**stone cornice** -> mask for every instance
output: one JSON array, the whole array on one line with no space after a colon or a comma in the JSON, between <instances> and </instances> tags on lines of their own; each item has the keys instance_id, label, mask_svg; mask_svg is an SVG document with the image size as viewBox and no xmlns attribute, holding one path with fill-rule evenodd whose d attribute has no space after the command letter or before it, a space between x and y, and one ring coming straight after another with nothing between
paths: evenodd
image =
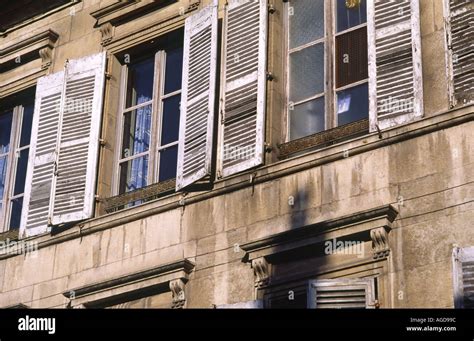
<instances>
[{"instance_id":1,"label":"stone cornice","mask_svg":"<svg viewBox=\"0 0 474 341\"><path fill-rule=\"evenodd\" d=\"M246 252L243 262L252 262L252 267L256 260L265 257L267 260L276 259L282 254L304 248L309 246L316 245L335 238L344 238L357 235L360 239L365 241L372 240L374 244L374 258L382 258L382 256L388 256L389 252L388 244L386 234L381 233L381 230L390 231L392 223L398 214L397 210L392 205L388 205L325 221L283 232L254 241L239 246Z\"/></svg>"},{"instance_id":2,"label":"stone cornice","mask_svg":"<svg viewBox=\"0 0 474 341\"><path fill-rule=\"evenodd\" d=\"M69 299L71 307L92 307L104 301L110 300L117 296L129 295L141 291L148 290L154 287L168 285L168 291L172 291L173 295L173 305L177 304L177 307L183 307L185 302L184 287L188 280L188 276L194 268L194 263L187 259L183 259L175 262L162 265L153 268L130 274L125 275L63 292L63 296Z\"/></svg>"},{"instance_id":3,"label":"stone cornice","mask_svg":"<svg viewBox=\"0 0 474 341\"><path fill-rule=\"evenodd\" d=\"M40 58L42 59L42 68L47 68L51 63L51 59L52 51L59 36L56 32L49 29L47 30L25 39L15 44L8 46L0 51L0 61L2 71L13 69L16 65L21 64L23 59L32 60ZM19 63L17 62L17 58L19 58Z\"/></svg>"}]
</instances>

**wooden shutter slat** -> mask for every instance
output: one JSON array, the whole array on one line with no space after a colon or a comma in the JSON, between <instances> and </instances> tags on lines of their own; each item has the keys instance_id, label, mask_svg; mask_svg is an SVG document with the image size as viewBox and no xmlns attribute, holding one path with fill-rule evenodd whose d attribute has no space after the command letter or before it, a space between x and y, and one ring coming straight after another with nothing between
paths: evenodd
<instances>
[{"instance_id":1,"label":"wooden shutter slat","mask_svg":"<svg viewBox=\"0 0 474 341\"><path fill-rule=\"evenodd\" d=\"M419 13L419 0L406 0L393 2L383 1L367 1L369 61L369 76L370 130L385 129L395 125L407 123L423 116L423 98L421 64L421 43Z\"/></svg>"},{"instance_id":2,"label":"wooden shutter slat","mask_svg":"<svg viewBox=\"0 0 474 341\"><path fill-rule=\"evenodd\" d=\"M183 63L183 71L180 124L180 137L179 142L176 190L181 190L210 175L212 167L212 157L216 84L217 70L217 38L218 34L217 1L214 1L211 5L186 19L185 28Z\"/></svg>"},{"instance_id":3,"label":"wooden shutter slat","mask_svg":"<svg viewBox=\"0 0 474 341\"><path fill-rule=\"evenodd\" d=\"M51 197L51 191L55 167L57 140L62 94L64 79L64 72L63 71L40 78L37 83L36 91L34 115L32 125L31 139L26 179L20 230L20 234L26 236L30 236L44 233L49 231L49 212Z\"/></svg>"},{"instance_id":4,"label":"wooden shutter slat","mask_svg":"<svg viewBox=\"0 0 474 341\"><path fill-rule=\"evenodd\" d=\"M264 133L266 93L266 82L267 0L242 2L237 0L230 0L226 8L224 24L223 90L221 102L222 115L221 120L220 171L222 176L228 176L262 164L264 159Z\"/></svg>"},{"instance_id":5,"label":"wooden shutter slat","mask_svg":"<svg viewBox=\"0 0 474 341\"><path fill-rule=\"evenodd\" d=\"M53 185L53 204L50 209L50 214L54 225L77 221L92 217L94 208L96 175L98 158L98 152L105 71L105 52L79 59L70 61L66 69L64 102L62 115L58 149L57 170Z\"/></svg>"},{"instance_id":6,"label":"wooden shutter slat","mask_svg":"<svg viewBox=\"0 0 474 341\"><path fill-rule=\"evenodd\" d=\"M469 0L445 0L445 18L448 46L447 55L448 53L448 67L450 71L450 96L451 106L455 106L458 104L465 104L474 102L474 3Z\"/></svg>"}]
</instances>

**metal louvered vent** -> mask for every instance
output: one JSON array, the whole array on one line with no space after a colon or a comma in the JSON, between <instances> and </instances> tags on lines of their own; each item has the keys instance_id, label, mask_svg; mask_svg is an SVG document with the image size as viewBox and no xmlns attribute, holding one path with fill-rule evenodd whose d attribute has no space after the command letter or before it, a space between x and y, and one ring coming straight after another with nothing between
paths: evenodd
<instances>
[{"instance_id":1,"label":"metal louvered vent","mask_svg":"<svg viewBox=\"0 0 474 341\"><path fill-rule=\"evenodd\" d=\"M374 280L369 278L359 279L350 279L340 278L342 279L324 280L318 280L310 281L308 287L308 307L311 308L348 309L362 309L376 306L375 305L375 295Z\"/></svg>"},{"instance_id":2,"label":"metal louvered vent","mask_svg":"<svg viewBox=\"0 0 474 341\"><path fill-rule=\"evenodd\" d=\"M181 109L180 135L179 144L176 189L179 190L211 174L214 120L217 55L217 32L218 28L217 9L217 2L214 3L188 18L185 25L184 52L183 62L184 68L183 73Z\"/></svg>"},{"instance_id":3,"label":"metal louvered vent","mask_svg":"<svg viewBox=\"0 0 474 341\"><path fill-rule=\"evenodd\" d=\"M467 261L462 263L463 290L463 302L464 308L474 309L474 261Z\"/></svg>"},{"instance_id":4,"label":"metal louvered vent","mask_svg":"<svg viewBox=\"0 0 474 341\"><path fill-rule=\"evenodd\" d=\"M331 288L319 288L316 292L316 304L318 309L325 308L334 308L338 309L347 308L366 308L366 293L365 288L356 289L358 288L349 289L339 288L341 289Z\"/></svg>"},{"instance_id":5,"label":"metal louvered vent","mask_svg":"<svg viewBox=\"0 0 474 341\"><path fill-rule=\"evenodd\" d=\"M474 101L474 3L470 0L449 0L449 10L450 14L448 20L448 41L451 54L453 91L454 101L453 106L457 103L468 103Z\"/></svg>"},{"instance_id":6,"label":"metal louvered vent","mask_svg":"<svg viewBox=\"0 0 474 341\"><path fill-rule=\"evenodd\" d=\"M221 149L221 165L223 177L257 166L263 162L263 151L265 104L266 72L267 2L262 0L244 2L231 0L226 10L225 33L225 86L223 104L223 145Z\"/></svg>"}]
</instances>

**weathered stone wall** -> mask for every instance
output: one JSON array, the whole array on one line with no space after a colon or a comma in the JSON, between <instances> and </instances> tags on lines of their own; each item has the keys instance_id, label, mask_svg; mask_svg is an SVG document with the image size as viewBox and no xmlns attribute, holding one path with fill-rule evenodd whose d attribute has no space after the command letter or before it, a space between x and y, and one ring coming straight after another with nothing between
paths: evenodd
<instances>
[{"instance_id":1,"label":"weathered stone wall","mask_svg":"<svg viewBox=\"0 0 474 341\"><path fill-rule=\"evenodd\" d=\"M29 240L42 246L35 254L0 255L0 307L22 303L32 307L66 307L69 301L62 293L89 284L100 282L185 258L195 262L195 267L186 286L187 307L203 307L247 301L255 299L254 274L249 264L242 262L244 253L238 246L276 233L390 204L399 211L389 236L391 254L381 276L383 307L453 307L452 256L453 243L462 246L474 245L472 226L474 219L474 127L472 106L448 112L448 104L444 52L444 32L441 0L421 0L425 119L384 133L382 139L372 134L266 166L257 171L256 179L280 172L287 175L251 185L249 173L218 181L213 192L203 200L189 204L185 202L203 194L188 194L182 207L175 207L183 195L177 194L133 208L98 217L55 235L40 236ZM61 70L66 59L78 58L101 51L101 36L90 13L112 1L86 0L11 33L1 41L2 46L10 45L35 32L49 28L60 34L54 51L51 73ZM104 138L108 142L102 153L99 178L99 197L110 196L119 72L118 63L111 57L109 67L112 76L108 83L104 113ZM269 101L274 111L272 141L278 141L280 115L277 108L281 103L281 77L276 73L277 82L270 87ZM312 264L315 273L324 272L327 279L336 275L329 270L340 266L347 260L335 255L317 258ZM116 28L116 36L160 18L160 13L152 13ZM283 172L321 159L320 164L298 172ZM280 72L281 56L279 50L270 60ZM281 38L277 24L269 46L274 46ZM238 184L248 184L237 191L224 191ZM424 133L428 128L443 124L447 127ZM294 207L287 204L290 196L296 198ZM22 67L12 71L16 76L21 75ZM398 138L395 142L380 143ZM274 155L267 160L277 161Z\"/></svg>"}]
</instances>

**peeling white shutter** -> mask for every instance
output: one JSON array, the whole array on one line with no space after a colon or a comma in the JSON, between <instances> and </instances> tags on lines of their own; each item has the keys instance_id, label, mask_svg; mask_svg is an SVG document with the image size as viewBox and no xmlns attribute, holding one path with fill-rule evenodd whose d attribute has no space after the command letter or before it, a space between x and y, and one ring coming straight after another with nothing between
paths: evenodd
<instances>
[{"instance_id":1,"label":"peeling white shutter","mask_svg":"<svg viewBox=\"0 0 474 341\"><path fill-rule=\"evenodd\" d=\"M183 71L180 125L180 135L179 144L176 189L179 190L211 174L215 102L218 33L217 0L213 4L205 8L194 15L186 19L185 25Z\"/></svg>"},{"instance_id":2,"label":"peeling white shutter","mask_svg":"<svg viewBox=\"0 0 474 341\"><path fill-rule=\"evenodd\" d=\"M420 17L419 0L404 0L402 1L367 1L368 38L369 52L369 86L370 118L370 130L384 129L397 125L407 123L423 116L423 101L421 57Z\"/></svg>"},{"instance_id":3,"label":"peeling white shutter","mask_svg":"<svg viewBox=\"0 0 474 341\"><path fill-rule=\"evenodd\" d=\"M69 62L66 69L63 113L61 117L61 128L58 140L58 151L56 175L53 184L51 213L53 225L76 221L89 218L93 215L99 146L100 128L105 76L105 66L106 56L105 52Z\"/></svg>"},{"instance_id":4,"label":"peeling white shutter","mask_svg":"<svg viewBox=\"0 0 474 341\"><path fill-rule=\"evenodd\" d=\"M346 309L349 308L370 308L375 306L374 279L332 279L330 280L314 280L309 282L308 287L308 293L307 298L308 302L307 307L312 308Z\"/></svg>"},{"instance_id":5,"label":"peeling white shutter","mask_svg":"<svg viewBox=\"0 0 474 341\"><path fill-rule=\"evenodd\" d=\"M32 126L31 141L29 155L29 160L26 177L24 198L20 231L20 235L30 236L48 232L48 223L51 193L56 156L56 151L62 93L64 81L64 72L62 71L51 75L40 78L37 83L36 89L35 108Z\"/></svg>"},{"instance_id":6,"label":"peeling white shutter","mask_svg":"<svg viewBox=\"0 0 474 341\"><path fill-rule=\"evenodd\" d=\"M220 171L222 176L226 176L258 166L264 162L264 149L266 90L267 32L267 0L248 1L244 0L229 0L226 9L224 23L223 90L221 102L221 122Z\"/></svg>"},{"instance_id":7,"label":"peeling white shutter","mask_svg":"<svg viewBox=\"0 0 474 341\"><path fill-rule=\"evenodd\" d=\"M455 248L453 251L453 272L454 298L455 308L467 308L474 309L474 247L468 247L466 248Z\"/></svg>"},{"instance_id":8,"label":"peeling white shutter","mask_svg":"<svg viewBox=\"0 0 474 341\"><path fill-rule=\"evenodd\" d=\"M452 108L458 104L465 104L474 102L474 2L471 0L444 0L445 5L444 12L447 37L449 79L450 101Z\"/></svg>"}]
</instances>

